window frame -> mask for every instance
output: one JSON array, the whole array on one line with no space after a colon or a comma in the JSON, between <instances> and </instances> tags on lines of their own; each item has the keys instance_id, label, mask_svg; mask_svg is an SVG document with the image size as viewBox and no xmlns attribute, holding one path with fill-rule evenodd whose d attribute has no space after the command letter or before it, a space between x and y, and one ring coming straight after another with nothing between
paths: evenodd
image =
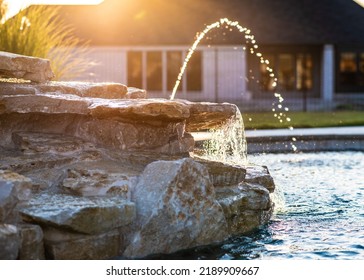
<instances>
[{"instance_id":1,"label":"window frame","mask_svg":"<svg viewBox=\"0 0 364 280\"><path fill-rule=\"evenodd\" d=\"M141 70L142 76L142 83L141 88L145 89L149 92L161 92L164 94L172 93L169 87L169 83L172 83L167 79L169 78L168 71L169 66L168 61L168 52L181 52L181 60L179 70L182 66L185 58L187 54L188 47L178 46L172 46L170 47L135 47L126 49L126 79L129 83L129 73L130 69L129 62L129 53L134 52L142 52L142 59L141 63L142 71ZM148 53L152 53L161 52L162 67L161 80L162 86L160 90L152 89L148 88L148 79L147 75L148 63ZM177 92L183 92L184 94L195 93L202 93L204 89L204 59L203 50L198 49L194 52L200 53L199 66L198 64L199 78L199 86L191 91L188 82L189 69L190 63L187 67ZM178 73L175 78L177 81Z\"/></svg>"},{"instance_id":2,"label":"window frame","mask_svg":"<svg viewBox=\"0 0 364 280\"><path fill-rule=\"evenodd\" d=\"M363 63L364 65L364 46L343 46L337 48L336 57L336 61L335 65L336 67L335 76L336 92L341 93L339 94L346 93L350 93L359 94L364 92L364 71L361 71L360 66L364 67L360 64ZM357 82L353 84L344 84L342 81L341 62L341 58L343 53L350 53L355 54L356 71L355 72L354 77ZM363 60L361 62L361 55Z\"/></svg>"},{"instance_id":3,"label":"window frame","mask_svg":"<svg viewBox=\"0 0 364 280\"><path fill-rule=\"evenodd\" d=\"M321 58L322 48L319 46L299 46L295 45L287 46L263 45L265 46L260 46L259 51L263 54L263 58L274 57L274 63L270 63L269 67L272 68L276 78L278 78L279 66L279 55L290 55L293 57L294 85L293 89L287 90L281 88L279 81L276 90L277 92L284 93L286 98L300 98L304 93L311 97L319 97L321 93L321 88L320 84L321 80ZM273 90L264 90L261 84L255 81L258 81L262 79L259 60L255 57L251 55L247 55L249 69L252 70L252 74L255 78L254 82L249 83L248 87L253 93L253 98L263 98L271 94ZM312 77L311 85L311 89L304 88L298 89L298 59L301 55L305 56L310 56L312 63L310 76Z\"/></svg>"}]
</instances>

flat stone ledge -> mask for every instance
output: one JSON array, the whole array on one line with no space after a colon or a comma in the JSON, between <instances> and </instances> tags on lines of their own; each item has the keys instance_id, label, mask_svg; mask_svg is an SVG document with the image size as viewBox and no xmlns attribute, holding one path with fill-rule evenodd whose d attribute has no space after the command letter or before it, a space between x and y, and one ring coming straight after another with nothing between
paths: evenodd
<instances>
[{"instance_id":1,"label":"flat stone ledge","mask_svg":"<svg viewBox=\"0 0 364 280\"><path fill-rule=\"evenodd\" d=\"M236 116L239 110L237 106L233 104L227 103L221 103L199 102L192 102L184 100L180 100L180 102L189 106L190 114L191 115L186 122L186 130L190 132L202 131L216 128L221 126L226 123L226 121Z\"/></svg>"},{"instance_id":2,"label":"flat stone ledge","mask_svg":"<svg viewBox=\"0 0 364 280\"><path fill-rule=\"evenodd\" d=\"M238 109L234 104L197 103L174 100L158 99L110 99L90 97L82 97L76 94L64 94L57 92L45 93L33 92L31 88L23 87L19 94L15 94L13 90L9 90L9 94L0 94L0 114L9 114L13 113L30 114L35 114L39 113L48 114L73 114L89 116L99 119L104 119L117 118L126 120L137 121L143 120L152 124L157 122L161 123L186 121L186 131L190 132L210 129L220 127L237 114Z\"/></svg>"},{"instance_id":3,"label":"flat stone ledge","mask_svg":"<svg viewBox=\"0 0 364 280\"><path fill-rule=\"evenodd\" d=\"M49 60L45 59L27 56L21 55L5 52L0 52L0 76L7 78L15 78L34 81L32 82L43 83L49 81L54 78L54 74L51 69Z\"/></svg>"},{"instance_id":4,"label":"flat stone ledge","mask_svg":"<svg viewBox=\"0 0 364 280\"><path fill-rule=\"evenodd\" d=\"M53 228L46 227L44 230L44 244L47 255L50 259L63 260L98 260L109 259L121 255L121 248L123 244L123 238L119 231L116 229L109 232L101 233L93 235L74 233L63 231Z\"/></svg>"},{"instance_id":5,"label":"flat stone ledge","mask_svg":"<svg viewBox=\"0 0 364 280\"><path fill-rule=\"evenodd\" d=\"M143 97L144 99L146 96L146 91L135 88L128 88L126 85L118 83L103 83L81 82L75 82L53 81L41 84L37 84L26 82L12 82L1 81L0 95L25 95L50 94L75 95L81 97L87 97L109 99L134 99Z\"/></svg>"},{"instance_id":6,"label":"flat stone ledge","mask_svg":"<svg viewBox=\"0 0 364 280\"><path fill-rule=\"evenodd\" d=\"M29 222L34 222L41 225L47 225L70 230L77 232L88 234L95 234L109 231L131 223L135 217L135 204L119 197L92 197L90 198L56 194L42 194L34 197L20 206L20 213L24 221Z\"/></svg>"}]
</instances>

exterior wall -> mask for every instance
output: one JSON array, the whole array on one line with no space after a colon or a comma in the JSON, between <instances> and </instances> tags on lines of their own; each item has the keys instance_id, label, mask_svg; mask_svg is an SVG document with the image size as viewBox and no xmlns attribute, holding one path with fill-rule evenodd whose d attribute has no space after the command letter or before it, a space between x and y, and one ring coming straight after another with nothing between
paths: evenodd
<instances>
[{"instance_id":1,"label":"exterior wall","mask_svg":"<svg viewBox=\"0 0 364 280\"><path fill-rule=\"evenodd\" d=\"M202 91L196 91L190 92L185 90L186 87L180 86L180 90L176 92L176 97L193 101L222 102L230 102L234 103L242 101L249 98L247 91L246 76L246 61L245 52L242 46L224 46L220 47L199 47L198 50L202 52ZM103 82L117 82L127 84L128 79L127 74L127 52L132 50L135 51L160 51L163 53L178 50L183 51L184 58L188 50L188 46L158 46L154 47L92 47L89 58L93 61L88 72L76 79L78 81ZM163 67L162 80L164 85L162 91L154 92L148 91L148 95L152 97L158 97L169 98L171 92L167 91L166 82L166 73L165 69L167 69L166 60L162 58ZM143 77L143 84L145 88L147 78ZM186 81L183 77L181 84L186 83Z\"/></svg>"},{"instance_id":2,"label":"exterior wall","mask_svg":"<svg viewBox=\"0 0 364 280\"><path fill-rule=\"evenodd\" d=\"M334 108L364 110L364 45L348 44L344 44L335 46L334 66L335 68L335 85L333 103ZM345 74L349 74L353 80L349 82L343 80L342 74L344 74L341 69L342 57L343 54L353 54L355 58L356 71L349 71Z\"/></svg>"},{"instance_id":3,"label":"exterior wall","mask_svg":"<svg viewBox=\"0 0 364 280\"><path fill-rule=\"evenodd\" d=\"M217 79L218 77L216 100L218 102L227 102L240 103L251 98L247 90L247 84L246 79L247 75L246 70L246 52L240 47L233 50L226 48L218 50L218 58L217 62L218 64Z\"/></svg>"},{"instance_id":4,"label":"exterior wall","mask_svg":"<svg viewBox=\"0 0 364 280\"><path fill-rule=\"evenodd\" d=\"M127 65L126 57L126 53L119 47L91 47L88 57L91 60L90 67L86 73L79 77L73 80L81 81L96 82L112 82L125 83L127 79L125 70Z\"/></svg>"},{"instance_id":5,"label":"exterior wall","mask_svg":"<svg viewBox=\"0 0 364 280\"><path fill-rule=\"evenodd\" d=\"M333 101L334 93L335 75L334 64L335 66L334 55L334 46L332 45L324 45L323 50L322 60L321 89L321 97L324 101L329 102L329 103Z\"/></svg>"},{"instance_id":6,"label":"exterior wall","mask_svg":"<svg viewBox=\"0 0 364 280\"><path fill-rule=\"evenodd\" d=\"M199 48L203 53L203 88L201 92L193 92L183 91L177 92L176 97L194 101L219 102L241 103L241 102L250 97L247 92L246 73L246 63L245 52L241 46L237 47L233 46L225 46L221 47L205 47Z\"/></svg>"},{"instance_id":7,"label":"exterior wall","mask_svg":"<svg viewBox=\"0 0 364 280\"><path fill-rule=\"evenodd\" d=\"M183 78L179 91L177 91L176 98L185 99L193 101L220 102L228 102L236 104L245 111L271 110L272 99L252 98L258 94L249 93L247 81L248 72L247 59L251 55L247 55L242 46L220 46L208 47L202 46L197 49L202 52L202 91L186 92L186 79ZM162 91L154 92L148 91L148 97L156 97L169 98L171 94L166 85L166 70L168 66L166 62L166 52L176 50L181 51L184 58L187 54L189 46L164 46L136 47L91 47L89 56L92 61L88 72L74 80L78 81L101 82L116 82L128 85L127 60L127 51L161 51L163 67L162 79L164 84ZM314 96L308 96L307 103L304 107L301 95L294 97L288 93L284 93L285 102L291 110L304 110L305 106L310 110L329 110L341 105L352 104L359 108L364 107L364 94L359 93L353 94L335 92L335 48L331 45L326 45L322 48L320 66L314 74L319 83L318 88L319 94ZM146 77L143 77L143 85L146 85ZM143 69L144 76L147 71Z\"/></svg>"}]
</instances>

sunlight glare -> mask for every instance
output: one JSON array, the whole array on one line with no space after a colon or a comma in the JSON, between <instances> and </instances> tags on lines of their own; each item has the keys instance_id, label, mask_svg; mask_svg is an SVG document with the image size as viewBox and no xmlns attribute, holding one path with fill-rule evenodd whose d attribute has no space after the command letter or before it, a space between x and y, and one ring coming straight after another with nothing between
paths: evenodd
<instances>
[{"instance_id":1,"label":"sunlight glare","mask_svg":"<svg viewBox=\"0 0 364 280\"><path fill-rule=\"evenodd\" d=\"M38 4L43 5L41 4L52 5L97 5L103 2L103 0L5 0L4 2L7 6L8 10L6 15L3 20L10 18L15 15L21 10L26 8L34 4Z\"/></svg>"},{"instance_id":2,"label":"sunlight glare","mask_svg":"<svg viewBox=\"0 0 364 280\"><path fill-rule=\"evenodd\" d=\"M363 7L364 7L364 0L354 0L354 1Z\"/></svg>"}]
</instances>

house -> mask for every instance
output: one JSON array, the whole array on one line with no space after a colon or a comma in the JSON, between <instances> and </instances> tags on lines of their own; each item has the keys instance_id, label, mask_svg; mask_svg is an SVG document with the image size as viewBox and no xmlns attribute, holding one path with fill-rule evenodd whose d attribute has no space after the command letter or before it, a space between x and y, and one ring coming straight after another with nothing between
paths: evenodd
<instances>
[{"instance_id":1,"label":"house","mask_svg":"<svg viewBox=\"0 0 364 280\"><path fill-rule=\"evenodd\" d=\"M128 85L147 89L149 96L166 98L170 96L182 64L199 31L222 18L228 18L251 30L259 50L272 68L278 81L278 88L272 88L272 79L266 65L261 63L256 55L250 55L245 35L227 25L211 30L201 42L189 63L185 74L178 89L176 97L197 101L230 102L235 103L247 110L270 109L275 90L281 93L293 109L330 109L348 105L360 108L364 107L364 9L354 1L346 0L227 0L223 1L219 0L106 0L98 6L74 6L62 7L62 16L66 22L74 26L76 35L90 41L92 58L96 62L82 80L122 82Z\"/></svg>"}]
</instances>

